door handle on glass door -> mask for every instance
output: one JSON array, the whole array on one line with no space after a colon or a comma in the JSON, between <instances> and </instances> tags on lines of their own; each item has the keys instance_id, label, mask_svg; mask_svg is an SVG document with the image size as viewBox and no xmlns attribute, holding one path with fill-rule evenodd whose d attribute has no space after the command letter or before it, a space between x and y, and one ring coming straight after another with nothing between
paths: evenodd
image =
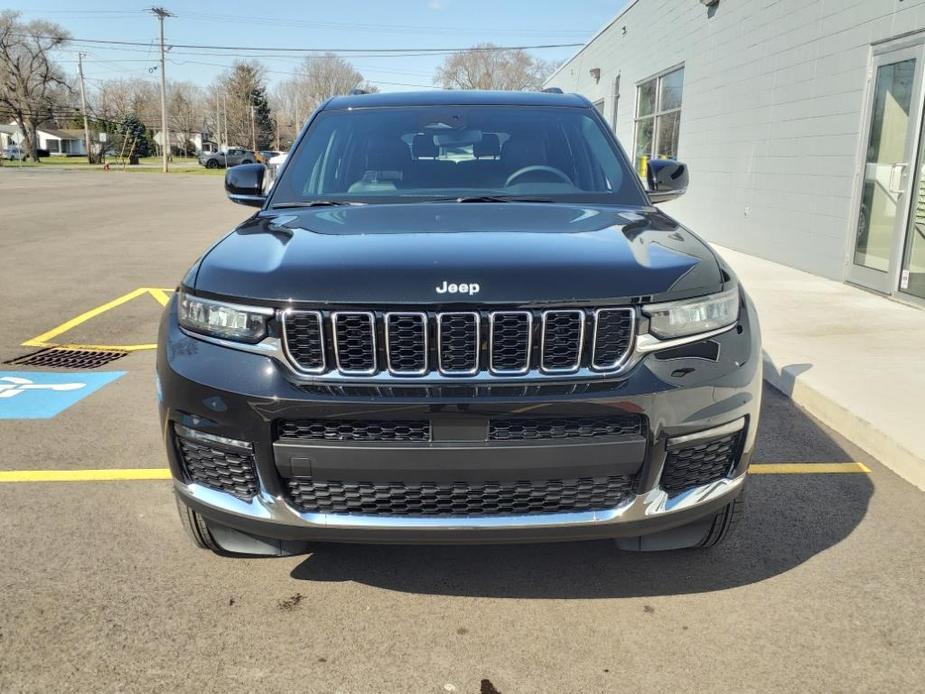
<instances>
[{"instance_id":1,"label":"door handle on glass door","mask_svg":"<svg viewBox=\"0 0 925 694\"><path fill-rule=\"evenodd\" d=\"M889 192L899 195L903 193L904 186L903 183L903 175L909 164L905 162L894 163L891 169L889 181Z\"/></svg>"}]
</instances>

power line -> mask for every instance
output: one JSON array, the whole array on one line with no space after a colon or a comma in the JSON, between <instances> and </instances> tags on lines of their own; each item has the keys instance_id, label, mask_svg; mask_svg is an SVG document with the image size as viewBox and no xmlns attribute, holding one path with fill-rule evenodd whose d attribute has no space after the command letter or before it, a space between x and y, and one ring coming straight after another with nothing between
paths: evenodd
<instances>
[{"instance_id":1,"label":"power line","mask_svg":"<svg viewBox=\"0 0 925 694\"><path fill-rule=\"evenodd\" d=\"M381 84L391 86L401 86L434 89L434 85L411 83L396 82L368 79L364 77L364 81L376 84ZM188 64L226 68L232 68L233 65L215 63L199 61L190 61L186 60L182 61L169 60L170 63L178 66ZM263 68L264 72L275 74L286 75L292 77L298 77L300 73L296 71L291 71L275 70Z\"/></svg>"},{"instance_id":2,"label":"power line","mask_svg":"<svg viewBox=\"0 0 925 694\"><path fill-rule=\"evenodd\" d=\"M486 27L447 26L394 24L379 24L352 22L301 20L285 18L206 13L193 11L182 13L183 20L198 21L208 21L218 23L243 23L251 25L256 24L268 26L282 26L300 28L318 28L355 31L369 31L377 33L425 33L429 34L440 33L457 34L461 31L485 31ZM594 30L561 29L549 30L538 30L522 29L506 30L493 27L489 30L496 34L506 34L526 36L532 35L537 36L562 35L589 36Z\"/></svg>"},{"instance_id":3,"label":"power line","mask_svg":"<svg viewBox=\"0 0 925 694\"><path fill-rule=\"evenodd\" d=\"M175 15L184 20L202 22L274 26L311 29L315 28L339 31L354 31L373 32L379 34L388 33L457 34L462 31L473 31L486 32L486 26L391 24L304 20L282 17L273 17L187 11ZM102 19L119 19L138 16L148 10L68 10L56 9L34 9L26 11L27 14L85 16ZM496 35L539 36L587 36L593 33L594 27L585 30L577 29L506 29L499 27L491 27L490 32Z\"/></svg>"},{"instance_id":4,"label":"power line","mask_svg":"<svg viewBox=\"0 0 925 694\"><path fill-rule=\"evenodd\" d=\"M321 53L356 54L375 53L390 54L394 53L417 54L434 54L468 52L496 52L514 50L534 50L581 47L585 43L568 43L507 46L475 46L459 48L388 48L366 49L344 48L317 48L311 49L286 47L225 46L219 45L166 43L170 49L194 49L220 51L251 51L310 54ZM150 42L73 38L69 38L70 42L88 44L150 47ZM34 36L38 38L54 38L50 36Z\"/></svg>"}]
</instances>

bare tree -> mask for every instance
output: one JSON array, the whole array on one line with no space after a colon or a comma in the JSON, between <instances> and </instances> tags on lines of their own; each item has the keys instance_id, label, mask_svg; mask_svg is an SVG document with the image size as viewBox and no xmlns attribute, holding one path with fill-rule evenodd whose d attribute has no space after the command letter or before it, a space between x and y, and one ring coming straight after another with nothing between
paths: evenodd
<instances>
[{"instance_id":1,"label":"bare tree","mask_svg":"<svg viewBox=\"0 0 925 694\"><path fill-rule=\"evenodd\" d=\"M194 134L202 130L206 117L206 105L203 90L196 85L189 82L176 82L171 85L168 98L168 116L170 120L170 132L177 135L180 148L185 156L189 156L189 147Z\"/></svg>"},{"instance_id":2,"label":"bare tree","mask_svg":"<svg viewBox=\"0 0 925 694\"><path fill-rule=\"evenodd\" d=\"M69 87L61 70L49 57L50 51L63 45L69 38L69 34L56 24L40 20L24 23L19 20L19 12L3 11L0 15L0 103L15 121L23 135L24 149L37 161L37 141L36 132L39 126L54 119L56 106L60 104Z\"/></svg>"},{"instance_id":3,"label":"bare tree","mask_svg":"<svg viewBox=\"0 0 925 694\"><path fill-rule=\"evenodd\" d=\"M539 90L554 68L554 64L534 57L522 49L501 49L490 43L477 44L472 49L447 56L442 65L438 67L433 82L448 89L517 90Z\"/></svg>"},{"instance_id":4,"label":"bare tree","mask_svg":"<svg viewBox=\"0 0 925 694\"><path fill-rule=\"evenodd\" d=\"M275 129L266 96L265 70L258 61L237 61L231 70L222 74L213 90L223 96L223 118L227 118L225 126L228 135L229 145L246 146L254 143L258 149L267 147L275 135Z\"/></svg>"},{"instance_id":5,"label":"bare tree","mask_svg":"<svg viewBox=\"0 0 925 694\"><path fill-rule=\"evenodd\" d=\"M106 80L100 83L93 100L95 115L103 119L117 121L127 114L134 114L149 127L159 127L160 117L160 105L159 88L155 81L119 78Z\"/></svg>"},{"instance_id":6,"label":"bare tree","mask_svg":"<svg viewBox=\"0 0 925 694\"><path fill-rule=\"evenodd\" d=\"M321 102L333 96L347 94L356 87L371 92L379 91L376 87L366 82L363 76L350 62L335 54L329 53L318 57L306 57L291 78L278 84L273 94L274 110L280 125L281 137L292 141L300 128Z\"/></svg>"}]
</instances>

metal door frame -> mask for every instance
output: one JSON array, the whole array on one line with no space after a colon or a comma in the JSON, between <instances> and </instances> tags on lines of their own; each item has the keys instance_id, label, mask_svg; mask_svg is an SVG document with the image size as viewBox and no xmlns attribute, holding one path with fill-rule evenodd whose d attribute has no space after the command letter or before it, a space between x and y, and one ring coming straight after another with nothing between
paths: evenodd
<instances>
[{"instance_id":1,"label":"metal door frame","mask_svg":"<svg viewBox=\"0 0 925 694\"><path fill-rule=\"evenodd\" d=\"M890 41L872 46L865 89L861 135L856 156L856 171L852 197L846 275L847 281L887 295L895 295L899 293L900 270L905 243L915 178L914 174L922 128L923 86L923 72L925 68L925 35L920 34ZM905 173L905 181L898 204L900 208L894 223L888 269L886 272L860 266L854 262L867 156L873 118L873 110L877 71L882 66L892 64L915 58L916 64L909 115L911 126L907 134L906 151L909 161Z\"/></svg>"}]
</instances>

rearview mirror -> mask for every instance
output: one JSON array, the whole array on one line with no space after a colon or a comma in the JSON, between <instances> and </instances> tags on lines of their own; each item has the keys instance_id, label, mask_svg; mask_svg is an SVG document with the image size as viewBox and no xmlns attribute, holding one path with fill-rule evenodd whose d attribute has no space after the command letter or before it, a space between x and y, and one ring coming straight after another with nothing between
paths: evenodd
<instances>
[{"instance_id":1,"label":"rearview mirror","mask_svg":"<svg viewBox=\"0 0 925 694\"><path fill-rule=\"evenodd\" d=\"M688 168L686 164L670 159L652 159L647 162L647 176L648 194L651 202L655 204L675 199L685 193L689 183Z\"/></svg>"},{"instance_id":2,"label":"rearview mirror","mask_svg":"<svg viewBox=\"0 0 925 694\"><path fill-rule=\"evenodd\" d=\"M225 175L225 187L226 193L230 200L239 204L257 207L262 207L267 199L264 190L264 178L267 168L262 164L242 164L227 169Z\"/></svg>"}]
</instances>

